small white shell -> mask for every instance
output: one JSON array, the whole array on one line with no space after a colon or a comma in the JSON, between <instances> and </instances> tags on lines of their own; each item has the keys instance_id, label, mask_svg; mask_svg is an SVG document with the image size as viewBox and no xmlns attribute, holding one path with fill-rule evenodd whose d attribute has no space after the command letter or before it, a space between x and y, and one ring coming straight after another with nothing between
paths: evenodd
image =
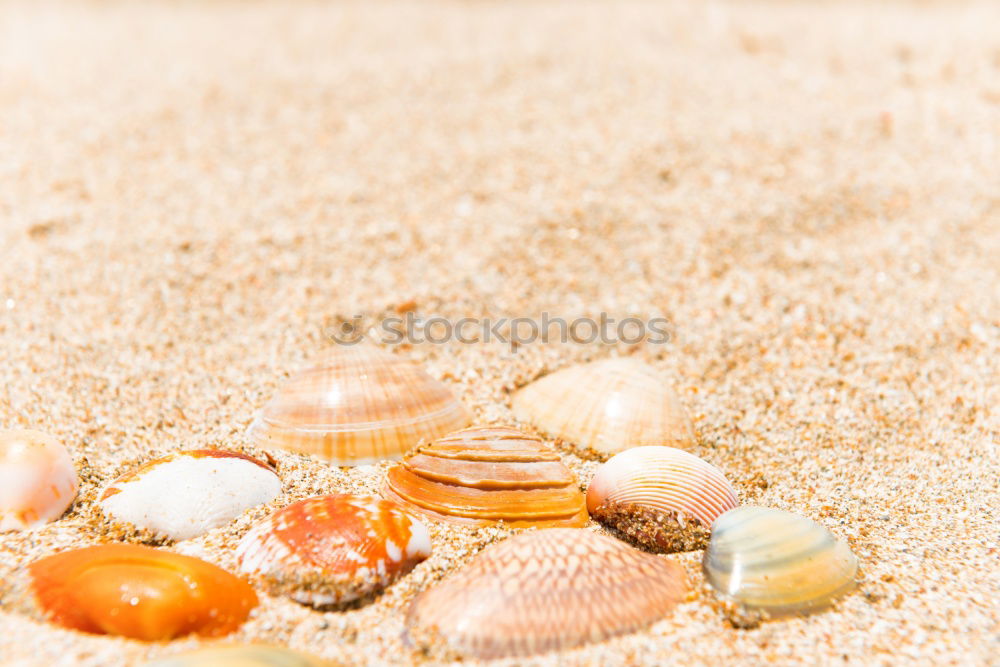
<instances>
[{"instance_id":1,"label":"small white shell","mask_svg":"<svg viewBox=\"0 0 1000 667\"><path fill-rule=\"evenodd\" d=\"M529 423L551 436L559 438L583 450L591 450L600 456L608 456L632 447L646 445L666 445L689 449L694 443L694 433L690 420L674 391L655 368L639 360L628 358L613 358L561 369L526 386L517 392L512 399L512 409L518 420Z\"/></svg>"},{"instance_id":2,"label":"small white shell","mask_svg":"<svg viewBox=\"0 0 1000 667\"><path fill-rule=\"evenodd\" d=\"M219 450L192 450L173 453L149 462L113 482L103 493L100 502L101 510L110 517L176 540L192 538L229 522L247 509L273 500L281 491L281 480L270 466L256 459L238 453Z\"/></svg>"},{"instance_id":3,"label":"small white shell","mask_svg":"<svg viewBox=\"0 0 1000 667\"><path fill-rule=\"evenodd\" d=\"M31 430L0 431L0 531L21 530L37 527L59 518L73 502L78 490L78 481L71 456L63 445L47 434Z\"/></svg>"}]
</instances>

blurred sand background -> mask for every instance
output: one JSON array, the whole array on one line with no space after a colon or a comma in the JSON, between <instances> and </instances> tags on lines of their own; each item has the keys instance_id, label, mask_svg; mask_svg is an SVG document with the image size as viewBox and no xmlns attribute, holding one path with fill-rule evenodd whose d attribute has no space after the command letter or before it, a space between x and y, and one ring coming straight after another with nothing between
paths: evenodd
<instances>
[{"instance_id":1,"label":"blurred sand background","mask_svg":"<svg viewBox=\"0 0 1000 667\"><path fill-rule=\"evenodd\" d=\"M699 553L681 555L695 589L689 601L650 630L562 655L563 664L996 663L1000 641L1000 3L492 2L324 5L307 3L8 3L0 10L0 426L47 430L70 446L83 472L82 498L64 520L32 533L0 536L0 577L8 587L23 578L22 565L42 554L103 539L89 519L93 494L134 462L171 449L209 444L242 448L246 426L284 376L325 345L320 328L345 316L411 309L423 316L665 316L673 323L675 341L663 347L528 345L513 354L502 346L416 346L403 351L453 386L483 422L510 422L508 392L549 369L610 354L639 354L673 377L700 431L697 453L728 471L743 500L800 512L848 539L864 565L860 589L827 613L736 631L700 588ZM323 615L266 595L258 612L231 640L281 643L353 664L405 664L416 658L398 642L406 602L494 537L437 529L438 553L371 606ZM196 638L155 645L62 631L23 614L10 593L0 603L0 659L21 664L124 664L197 646ZM344 471L278 454L288 500L328 490L373 490L384 468ZM231 545L253 516L185 547L231 567ZM585 483L594 464L565 456Z\"/></svg>"}]
</instances>

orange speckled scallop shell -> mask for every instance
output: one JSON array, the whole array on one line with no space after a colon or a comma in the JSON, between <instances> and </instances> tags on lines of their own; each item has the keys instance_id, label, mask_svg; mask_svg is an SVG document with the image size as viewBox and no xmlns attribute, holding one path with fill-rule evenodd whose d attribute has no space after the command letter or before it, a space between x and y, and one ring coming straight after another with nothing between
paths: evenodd
<instances>
[{"instance_id":1,"label":"orange speckled scallop shell","mask_svg":"<svg viewBox=\"0 0 1000 667\"><path fill-rule=\"evenodd\" d=\"M339 346L326 352L314 366L292 377L263 409L250 428L250 438L261 448L277 447L298 453L318 456L338 465L364 465L387 459L397 459L423 439L432 439L468 424L470 415L444 384L435 380L414 363L368 344Z\"/></svg>"},{"instance_id":2,"label":"orange speckled scallop shell","mask_svg":"<svg viewBox=\"0 0 1000 667\"><path fill-rule=\"evenodd\" d=\"M196 558L143 546L120 544L111 544L70 550L40 559L29 566L32 590L39 606L52 622L68 628L91 633L117 635L149 641L165 640L193 633L205 636L220 636L232 632L244 621L257 602L257 596L247 583L216 566Z\"/></svg>"},{"instance_id":3,"label":"orange speckled scallop shell","mask_svg":"<svg viewBox=\"0 0 1000 667\"><path fill-rule=\"evenodd\" d=\"M379 590L407 572L431 553L430 537L426 527L393 502L375 498L338 494L311 498L287 506L255 525L237 546L237 555L241 571L262 580L274 594L285 594L302 603L317 606L334 605L358 599Z\"/></svg>"},{"instance_id":4,"label":"orange speckled scallop shell","mask_svg":"<svg viewBox=\"0 0 1000 667\"><path fill-rule=\"evenodd\" d=\"M465 566L415 599L406 619L407 641L426 646L442 640L463 655L483 659L525 656L552 650L564 650L637 630L662 618L686 595L686 579L683 568L672 561L638 551L617 540L582 529L555 528L523 533L488 547Z\"/></svg>"},{"instance_id":5,"label":"orange speckled scallop shell","mask_svg":"<svg viewBox=\"0 0 1000 667\"><path fill-rule=\"evenodd\" d=\"M384 496L418 512L439 520L476 525L488 525L502 520L516 527L579 527L585 525L588 519L584 498L571 471L562 463L557 453L545 447L541 439L507 427L476 427L455 432L417 449L388 471L381 491Z\"/></svg>"}]
</instances>

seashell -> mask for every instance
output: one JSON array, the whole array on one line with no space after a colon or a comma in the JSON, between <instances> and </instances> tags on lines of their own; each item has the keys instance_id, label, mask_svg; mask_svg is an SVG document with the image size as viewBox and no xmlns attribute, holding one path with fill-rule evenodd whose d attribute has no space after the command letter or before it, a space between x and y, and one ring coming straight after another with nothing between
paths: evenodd
<instances>
[{"instance_id":1,"label":"seashell","mask_svg":"<svg viewBox=\"0 0 1000 667\"><path fill-rule=\"evenodd\" d=\"M189 539L226 524L249 508L272 501L281 492L281 481L271 466L250 456L230 451L203 449L175 452L148 462L119 478L106 488L100 499L100 508L108 516L175 540Z\"/></svg>"},{"instance_id":2,"label":"seashell","mask_svg":"<svg viewBox=\"0 0 1000 667\"><path fill-rule=\"evenodd\" d=\"M854 585L858 562L848 546L823 527L807 518L792 513L766 507L744 506L728 512L717 518L713 526L709 545L703 557L703 570L709 583L724 596L752 609L765 611L770 616L811 612L828 606L833 599L849 591Z\"/></svg>"},{"instance_id":3,"label":"seashell","mask_svg":"<svg viewBox=\"0 0 1000 667\"><path fill-rule=\"evenodd\" d=\"M247 533L237 547L237 558L242 572L262 580L273 594L284 594L301 603L316 606L335 605L362 598L381 590L430 555L431 545L428 529L394 503L375 498L339 494L309 498L285 507L257 524Z\"/></svg>"},{"instance_id":4,"label":"seashell","mask_svg":"<svg viewBox=\"0 0 1000 667\"><path fill-rule=\"evenodd\" d=\"M442 640L461 653L480 659L522 656L548 651L566 649L635 631L660 619L686 596L686 580L683 568L674 562L636 550L619 541L581 529L555 528L526 532L490 546L441 583L418 596L411 605L406 621L407 641L426 645Z\"/></svg>"},{"instance_id":5,"label":"seashell","mask_svg":"<svg viewBox=\"0 0 1000 667\"><path fill-rule=\"evenodd\" d=\"M720 515L738 505L736 492L719 469L696 456L676 448L659 446L644 446L626 450L614 456L599 467L587 490L587 509L594 518L639 545L658 552L688 551L705 547L713 521Z\"/></svg>"},{"instance_id":6,"label":"seashell","mask_svg":"<svg viewBox=\"0 0 1000 667\"><path fill-rule=\"evenodd\" d=\"M252 645L216 647L205 648L163 658L146 663L146 667L323 667L334 664L315 657L284 648L274 646Z\"/></svg>"},{"instance_id":7,"label":"seashell","mask_svg":"<svg viewBox=\"0 0 1000 667\"><path fill-rule=\"evenodd\" d=\"M433 379L416 365L402 357L365 344L354 347L340 346L325 353L316 365L292 377L262 411L250 428L250 437L260 448L276 447L299 453L320 456L337 465L364 465L387 459L397 459L423 439L429 440L469 424L470 416L445 385Z\"/></svg>"},{"instance_id":8,"label":"seashell","mask_svg":"<svg viewBox=\"0 0 1000 667\"><path fill-rule=\"evenodd\" d=\"M73 502L78 492L78 480L70 454L62 444L47 434L31 430L0 431L0 531L21 530L37 527L59 518Z\"/></svg>"},{"instance_id":9,"label":"seashell","mask_svg":"<svg viewBox=\"0 0 1000 667\"><path fill-rule=\"evenodd\" d=\"M646 445L666 445L687 449L695 443L692 425L677 396L658 371L646 363L630 358L611 358L559 370L524 387L515 394L512 400L512 409L517 419L535 426L544 432L585 450L591 450L601 456L611 455L631 447Z\"/></svg>"},{"instance_id":10,"label":"seashell","mask_svg":"<svg viewBox=\"0 0 1000 667\"><path fill-rule=\"evenodd\" d=\"M511 428L499 427L476 427L458 431L417 449L388 471L382 489L382 496L435 519L471 525L488 525L502 520L516 527L581 527L589 521L584 498L571 471L562 463L557 453L545 447L541 439Z\"/></svg>"},{"instance_id":11,"label":"seashell","mask_svg":"<svg viewBox=\"0 0 1000 667\"><path fill-rule=\"evenodd\" d=\"M164 640L193 633L205 636L220 636L235 630L257 604L257 596L248 584L222 569L199 559L140 545L110 544L66 551L34 561L29 567L31 586L36 601L51 621L64 627L90 633L116 635L151 641Z\"/></svg>"}]
</instances>

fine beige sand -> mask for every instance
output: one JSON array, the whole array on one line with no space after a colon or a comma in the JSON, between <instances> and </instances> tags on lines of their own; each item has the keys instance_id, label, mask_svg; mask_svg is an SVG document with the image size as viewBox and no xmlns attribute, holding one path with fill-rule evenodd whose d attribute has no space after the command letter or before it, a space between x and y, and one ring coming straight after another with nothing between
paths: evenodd
<instances>
[{"instance_id":1,"label":"fine beige sand","mask_svg":"<svg viewBox=\"0 0 1000 667\"><path fill-rule=\"evenodd\" d=\"M415 345L399 350L448 383L483 423L512 423L509 393L543 373L585 359L632 353L651 361L675 382L699 432L694 452L724 469L745 501L811 516L848 542L863 563L859 588L825 613L736 630L702 584L699 552L670 556L686 566L693 593L675 612L641 633L523 663L550 665L843 664L996 664L1000 640L1000 3L514 2L334 5L272 2L2 3L0 11L0 427L44 429L69 446L81 472L81 496L64 519L32 532L0 534L0 663L128 665L199 646L194 638L158 644L79 634L51 626L23 609L23 565L44 554L112 539L94 517L94 494L135 463L174 449L213 445L249 451L245 428L284 378L327 344L323 331L358 313L371 323L396 310L449 318L554 315L668 318L675 338L667 345ZM347 664L405 664L424 659L399 641L410 599L508 531L434 527L435 554L369 606L324 614L269 596L230 641L282 644ZM343 470L273 451L285 488L282 498L200 538L172 547L232 569L234 543L255 519L294 499L337 490L374 492L387 465ZM585 485L596 464L567 453L564 458Z\"/></svg>"}]
</instances>

